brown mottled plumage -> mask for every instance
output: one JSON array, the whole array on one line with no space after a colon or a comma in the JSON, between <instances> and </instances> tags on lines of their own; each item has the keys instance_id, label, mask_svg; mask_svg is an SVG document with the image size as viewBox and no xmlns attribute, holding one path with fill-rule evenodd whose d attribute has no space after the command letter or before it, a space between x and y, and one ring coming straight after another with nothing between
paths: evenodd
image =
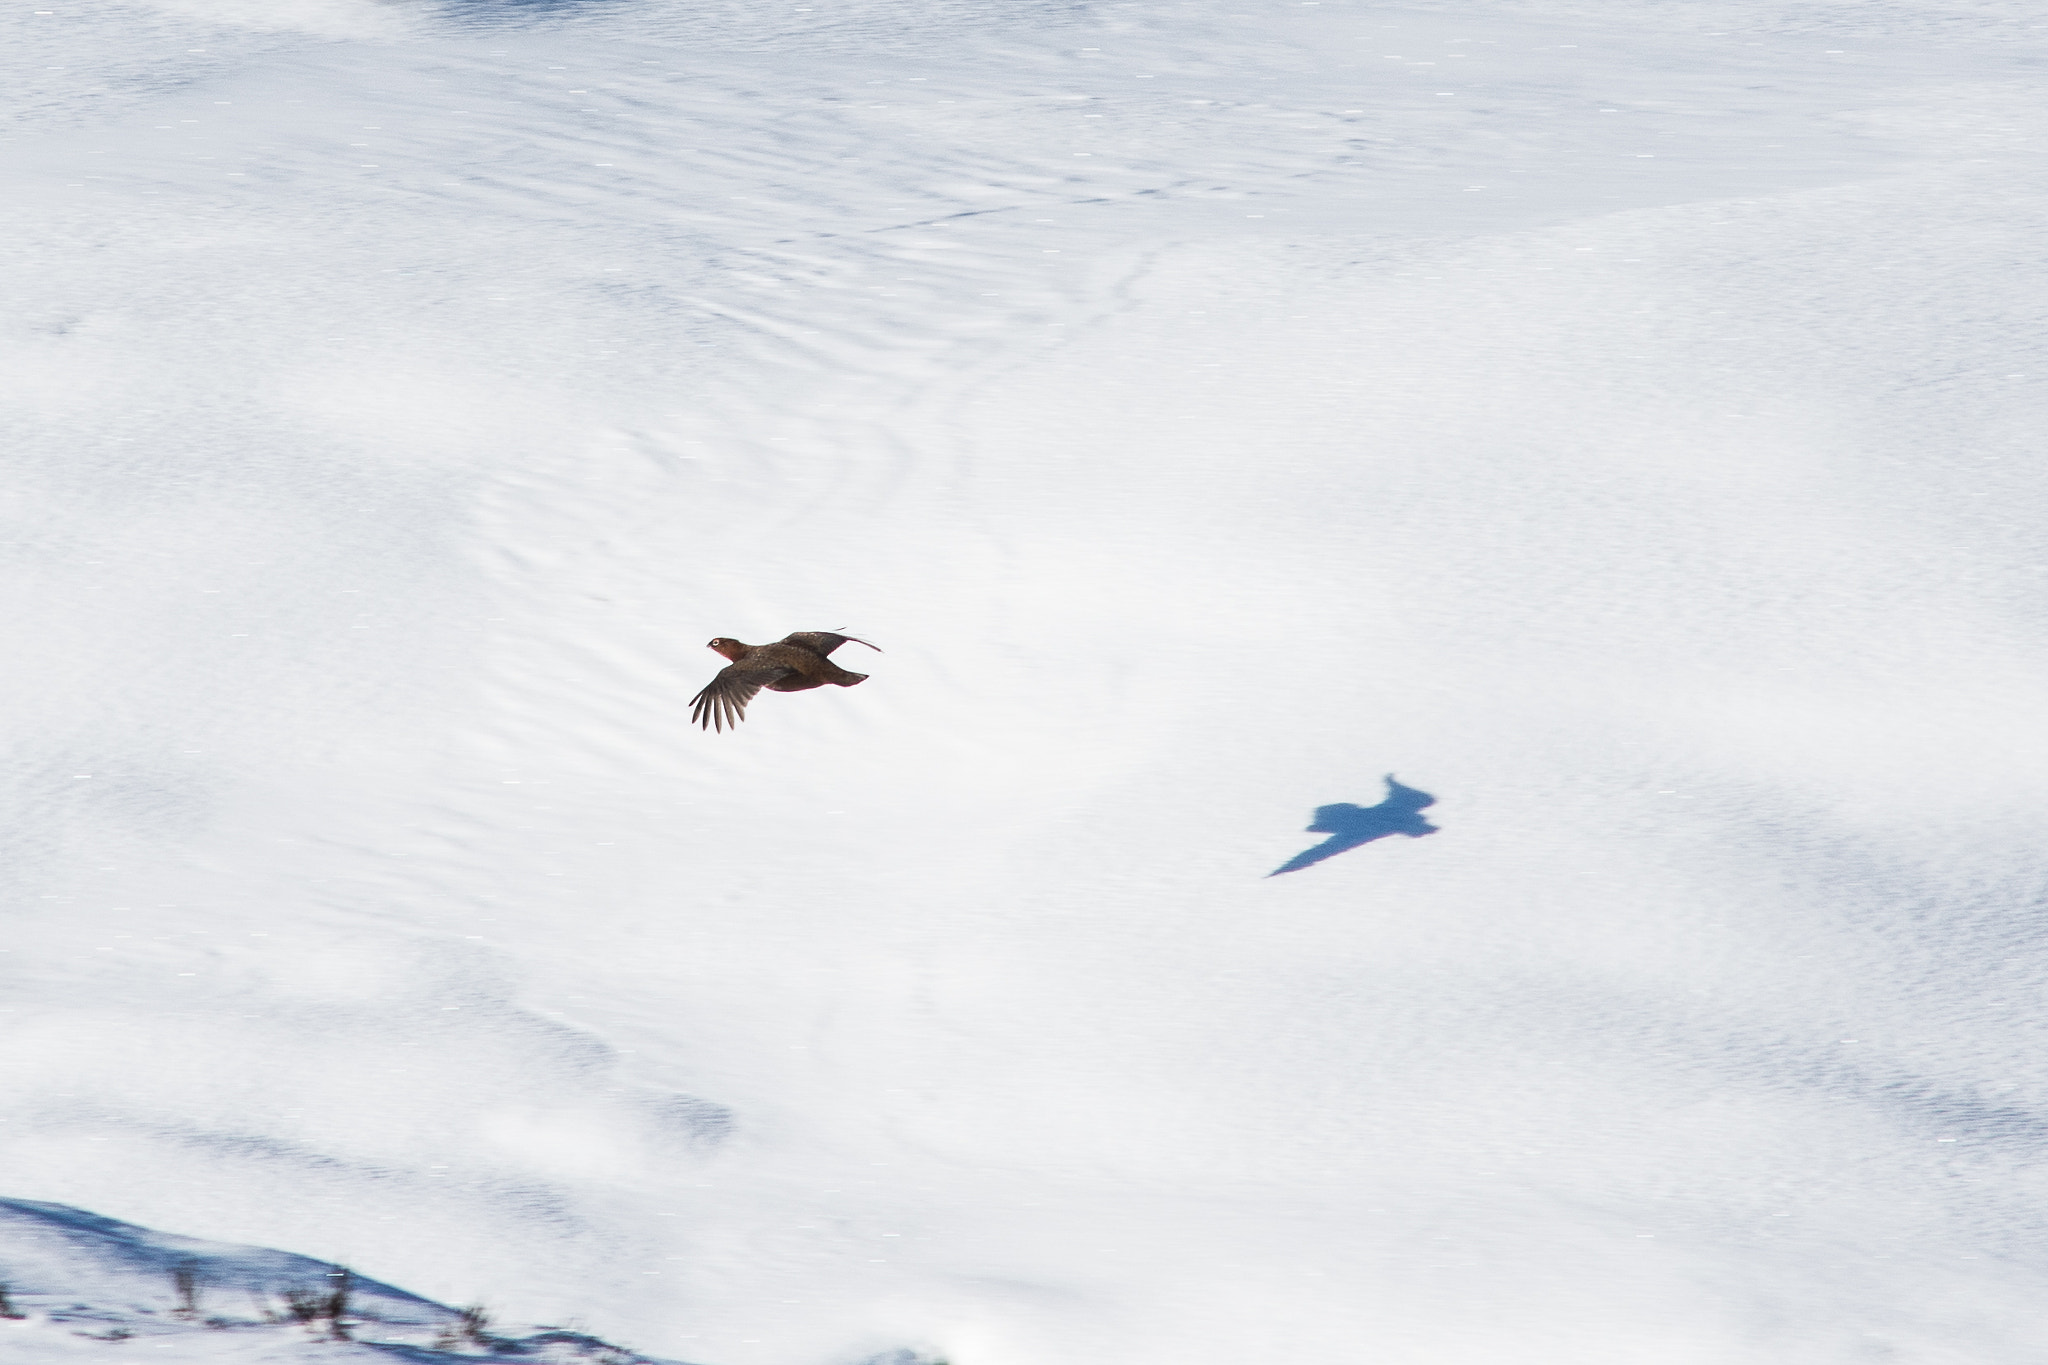
<instances>
[{"instance_id":1,"label":"brown mottled plumage","mask_svg":"<svg viewBox=\"0 0 2048 1365\"><path fill-rule=\"evenodd\" d=\"M738 725L748 703L763 688L785 692L803 691L824 685L853 686L865 680L868 675L850 672L830 662L828 656L842 644L851 641L882 652L867 641L828 632L796 632L773 644L753 646L725 637L713 638L707 646L731 662L692 700L692 719L706 729Z\"/></svg>"}]
</instances>

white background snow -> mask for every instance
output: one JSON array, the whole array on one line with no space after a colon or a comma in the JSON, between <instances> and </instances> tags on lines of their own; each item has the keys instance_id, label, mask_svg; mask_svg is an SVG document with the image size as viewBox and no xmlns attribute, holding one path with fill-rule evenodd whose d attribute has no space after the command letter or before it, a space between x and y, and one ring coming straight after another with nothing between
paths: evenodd
<instances>
[{"instance_id":1,"label":"white background snow","mask_svg":"<svg viewBox=\"0 0 2048 1365\"><path fill-rule=\"evenodd\" d=\"M234 0L11 0L4 13L0 308L6 511L0 1191L185 1234L340 1260L386 1283L715 1365L840 1365L904 1346L965 1365L2030 1363L2048 1329L2048 1070L2038 1006L2048 965L2048 476L2043 470L2048 12L2021 0L1100 3ZM686 703L720 663L703 641L842 627L863 687L761 697L735 734L690 729ZM1437 797L1431 837L1384 839L1275 880L1317 805L1378 802L1386 772Z\"/></svg>"}]
</instances>

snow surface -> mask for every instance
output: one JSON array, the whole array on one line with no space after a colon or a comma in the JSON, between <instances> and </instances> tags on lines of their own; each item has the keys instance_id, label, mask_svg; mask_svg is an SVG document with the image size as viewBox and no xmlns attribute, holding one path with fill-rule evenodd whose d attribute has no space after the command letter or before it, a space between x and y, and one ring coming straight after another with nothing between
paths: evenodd
<instances>
[{"instance_id":1,"label":"snow surface","mask_svg":"<svg viewBox=\"0 0 2048 1365\"><path fill-rule=\"evenodd\" d=\"M963 1365L2031 1363L2048 1328L2042 810L2048 795L2048 477L2042 473L2047 18L2020 0L1093 3L836 0L781 6L661 1L51 0L6 9L0 332L13 666L1 684L10 929L0 947L0 1190L158 1229L345 1263L378 1282L713 1365L833 1365L901 1352ZM863 687L761 697L737 733L690 729L686 701L720 664L702 641L840 627L877 642ZM1280 877L1319 807L1374 807L1389 775L1428 798L1429 836L1376 838ZM0 1359L35 1359L49 1322L0 1322Z\"/></svg>"}]
</instances>

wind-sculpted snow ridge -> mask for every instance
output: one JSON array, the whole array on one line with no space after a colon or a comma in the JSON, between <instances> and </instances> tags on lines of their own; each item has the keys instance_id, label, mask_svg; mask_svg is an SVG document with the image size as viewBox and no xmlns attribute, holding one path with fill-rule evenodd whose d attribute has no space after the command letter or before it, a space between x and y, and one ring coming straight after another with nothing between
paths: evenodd
<instances>
[{"instance_id":1,"label":"wind-sculpted snow ridge","mask_svg":"<svg viewBox=\"0 0 2048 1365\"><path fill-rule=\"evenodd\" d=\"M133 1342L154 1347L153 1360L227 1362L398 1360L432 1362L486 1357L542 1365L670 1365L585 1334L555 1327L515 1336L494 1331L483 1308L454 1309L327 1262L281 1251L166 1234L55 1203L0 1198L0 1358L42 1360L95 1352L110 1344Z\"/></svg>"}]
</instances>

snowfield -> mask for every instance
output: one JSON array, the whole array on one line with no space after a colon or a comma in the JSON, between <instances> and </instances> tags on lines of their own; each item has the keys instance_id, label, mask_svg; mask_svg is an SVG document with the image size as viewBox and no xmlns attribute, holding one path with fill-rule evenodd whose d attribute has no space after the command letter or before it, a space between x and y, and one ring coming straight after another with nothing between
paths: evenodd
<instances>
[{"instance_id":1,"label":"snowfield","mask_svg":"<svg viewBox=\"0 0 2048 1365\"><path fill-rule=\"evenodd\" d=\"M2048 920L2047 385L2048 17L2021 0L1472 0L1468 3L832 0L783 7L674 0L43 0L0 16L0 359L6 546L0 1088L0 1360L429 1360L491 1349L449 1326L478 1303L521 1350L726 1365L2023 1365L2048 1333ZM722 664L703 641L836 629L876 642L861 687L759 697L734 733L691 728L687 701ZM342 1264L381 1323L344 1342L259 1307ZM234 1326L178 1316L176 1266L198 1258L212 1301Z\"/></svg>"}]
</instances>

